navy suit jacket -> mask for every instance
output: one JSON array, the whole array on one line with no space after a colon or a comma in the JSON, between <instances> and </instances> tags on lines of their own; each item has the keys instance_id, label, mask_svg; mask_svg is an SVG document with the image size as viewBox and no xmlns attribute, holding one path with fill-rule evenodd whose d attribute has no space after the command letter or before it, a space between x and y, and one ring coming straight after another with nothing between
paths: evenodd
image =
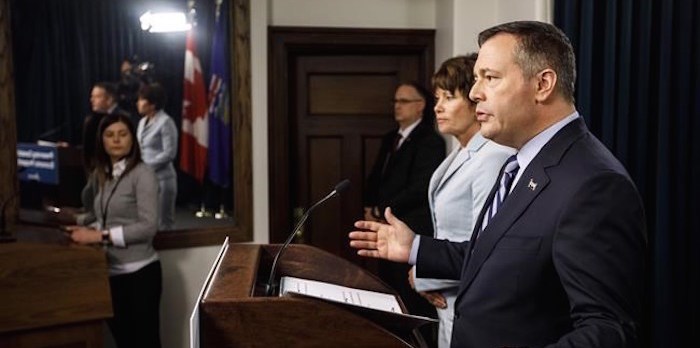
<instances>
[{"instance_id":1,"label":"navy suit jacket","mask_svg":"<svg viewBox=\"0 0 700 348\"><path fill-rule=\"evenodd\" d=\"M623 166L586 128L581 117L562 128L541 150L524 171L516 185L486 229L471 242L455 243L422 237L417 258L417 276L461 279L456 303L452 347L634 347L639 345L639 330L644 292L644 270L646 242L643 207L638 192ZM483 218L484 208L478 220Z\"/></svg>"},{"instance_id":2,"label":"navy suit jacket","mask_svg":"<svg viewBox=\"0 0 700 348\"><path fill-rule=\"evenodd\" d=\"M435 130L431 123L423 121L416 126L395 153L391 154L398 128L384 135L379 153L371 172L367 179L364 197L364 206L378 206L382 214L386 207L391 207L393 214L402 220L417 233L429 236L433 236L433 229L428 200L428 188L431 175L445 157L445 144L443 139Z\"/></svg>"}]
</instances>

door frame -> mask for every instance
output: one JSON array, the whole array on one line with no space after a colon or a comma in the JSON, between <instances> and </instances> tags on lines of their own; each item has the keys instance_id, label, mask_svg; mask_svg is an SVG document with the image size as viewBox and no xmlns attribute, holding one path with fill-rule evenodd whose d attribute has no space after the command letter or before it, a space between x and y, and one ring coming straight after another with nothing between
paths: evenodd
<instances>
[{"instance_id":1,"label":"door frame","mask_svg":"<svg viewBox=\"0 0 700 348\"><path fill-rule=\"evenodd\" d=\"M297 55L325 54L355 54L359 53L378 54L389 54L416 53L421 57L419 71L423 83L429 82L434 68L434 47L435 29L376 29L269 26L268 31L268 47L269 51L268 74L268 144L269 192L269 243L282 243L291 231L292 223L291 214L292 200L290 187L291 179L290 124L289 119L293 106L289 96L289 81L291 64Z\"/></svg>"}]
</instances>

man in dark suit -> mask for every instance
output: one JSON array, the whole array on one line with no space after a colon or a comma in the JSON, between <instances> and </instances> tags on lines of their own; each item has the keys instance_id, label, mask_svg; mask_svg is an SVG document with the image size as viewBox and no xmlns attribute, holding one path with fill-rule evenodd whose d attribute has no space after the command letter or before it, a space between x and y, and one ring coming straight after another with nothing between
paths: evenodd
<instances>
[{"instance_id":1,"label":"man in dark suit","mask_svg":"<svg viewBox=\"0 0 700 348\"><path fill-rule=\"evenodd\" d=\"M99 123L106 115L115 114L120 114L131 118L132 116L118 106L119 99L116 85L108 82L98 82L93 87L90 95L91 113L87 115L83 123L82 138L84 164L88 173L94 169L94 159L95 145Z\"/></svg>"},{"instance_id":2,"label":"man in dark suit","mask_svg":"<svg viewBox=\"0 0 700 348\"><path fill-rule=\"evenodd\" d=\"M477 104L477 115L484 136L498 143L519 149L517 155L506 163L480 215L471 242L453 243L415 235L407 226L387 211L387 224L363 221L357 222L355 227L370 231L352 231L351 244L360 255L416 264L418 276L460 279L452 341L452 347L636 347L640 345L646 240L643 206L635 186L619 161L589 132L574 106L575 61L572 47L565 35L553 25L537 22L513 22L490 28L479 35L480 52L475 67L477 80L469 95Z\"/></svg>"},{"instance_id":3,"label":"man in dark suit","mask_svg":"<svg viewBox=\"0 0 700 348\"><path fill-rule=\"evenodd\" d=\"M394 117L399 126L383 136L380 150L371 172L367 179L364 197L365 218L378 221L383 220L383 212L386 207L392 207L394 214L402 219L417 233L432 236L433 230L427 196L428 183L433 172L445 157L445 144L443 139L436 131L434 125L434 115L430 96L424 88L416 84L410 83L400 85L395 92L394 105Z\"/></svg>"},{"instance_id":4,"label":"man in dark suit","mask_svg":"<svg viewBox=\"0 0 700 348\"><path fill-rule=\"evenodd\" d=\"M91 210L93 206L93 201L97 191L95 182L92 173L95 168L95 160L96 142L101 140L97 139L99 124L106 115L117 114L122 115L128 118L134 117L118 106L118 99L117 88L115 84L108 82L98 82L92 88L90 97L91 113L87 115L83 123L82 136L83 163L87 176L87 181L81 193L81 201L85 209Z\"/></svg>"},{"instance_id":5,"label":"man in dark suit","mask_svg":"<svg viewBox=\"0 0 700 348\"><path fill-rule=\"evenodd\" d=\"M384 221L383 211L388 206L418 234L433 236L433 227L429 207L427 191L431 175L445 157L445 144L443 138L435 131L432 97L423 87L414 83L400 85L395 92L394 101L394 117L399 127L386 134L383 138L379 154L370 174L367 179L364 197L364 215L367 220ZM411 289L407 276L410 265L381 261L378 268L379 276L399 293L411 313L435 317L435 310L428 302Z\"/></svg>"}]
</instances>

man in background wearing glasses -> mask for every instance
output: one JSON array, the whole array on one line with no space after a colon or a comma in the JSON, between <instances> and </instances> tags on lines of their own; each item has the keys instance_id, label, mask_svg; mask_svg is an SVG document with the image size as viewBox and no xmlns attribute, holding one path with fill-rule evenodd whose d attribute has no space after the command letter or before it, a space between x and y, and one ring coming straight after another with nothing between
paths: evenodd
<instances>
[{"instance_id":1,"label":"man in background wearing glasses","mask_svg":"<svg viewBox=\"0 0 700 348\"><path fill-rule=\"evenodd\" d=\"M445 157L445 143L442 137L436 132L434 124L433 96L423 87L416 83L403 83L397 89L393 100L394 118L399 126L383 136L380 150L371 172L367 179L363 200L364 206L364 219L372 221L384 221L383 213L386 207L391 207L392 213L408 224L412 230L427 236L433 236L433 228L430 214L427 191L431 175ZM378 269L380 278L397 291L412 314L436 317L435 309L424 299L412 290L407 280L408 265L380 260ZM434 341L431 333L424 332L425 339L429 342Z\"/></svg>"}]
</instances>

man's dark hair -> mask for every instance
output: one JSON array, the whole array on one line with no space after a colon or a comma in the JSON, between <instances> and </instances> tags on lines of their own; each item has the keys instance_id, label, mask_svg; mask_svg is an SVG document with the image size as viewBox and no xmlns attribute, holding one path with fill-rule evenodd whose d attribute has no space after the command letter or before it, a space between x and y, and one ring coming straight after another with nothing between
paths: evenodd
<instances>
[{"instance_id":1,"label":"man's dark hair","mask_svg":"<svg viewBox=\"0 0 700 348\"><path fill-rule=\"evenodd\" d=\"M434 106L434 99L433 94L428 91L423 85L415 81L408 82L402 83L398 86L409 86L416 90L421 97L424 101L425 106L422 112L422 120L421 122L425 123L434 124L435 119Z\"/></svg>"},{"instance_id":2,"label":"man's dark hair","mask_svg":"<svg viewBox=\"0 0 700 348\"><path fill-rule=\"evenodd\" d=\"M472 53L465 56L457 56L449 59L442 63L432 78L432 82L433 90L440 89L454 93L458 90L464 99L469 100L469 93L475 81L473 69L477 58L477 53Z\"/></svg>"},{"instance_id":3,"label":"man's dark hair","mask_svg":"<svg viewBox=\"0 0 700 348\"><path fill-rule=\"evenodd\" d=\"M109 97L111 97L115 104L119 101L119 96L116 84L109 82L102 81L97 83L92 87L95 88L100 88L104 90L106 95Z\"/></svg>"},{"instance_id":4,"label":"man's dark hair","mask_svg":"<svg viewBox=\"0 0 700 348\"><path fill-rule=\"evenodd\" d=\"M557 75L557 82L556 89L569 101L573 103L574 99L576 74L576 65L574 52L568 37L556 26L546 23L534 21L515 21L498 25L483 31L478 35L479 46L497 34L504 33L514 35L518 42L514 54L516 62L522 69L527 79L533 77L539 72L547 68L553 69Z\"/></svg>"},{"instance_id":5,"label":"man's dark hair","mask_svg":"<svg viewBox=\"0 0 700 348\"><path fill-rule=\"evenodd\" d=\"M150 84L144 85L139 89L138 97L147 100L149 103L154 105L156 110L160 110L164 108L166 101L166 94L164 88L158 83L154 83Z\"/></svg>"},{"instance_id":6,"label":"man's dark hair","mask_svg":"<svg viewBox=\"0 0 700 348\"><path fill-rule=\"evenodd\" d=\"M113 168L110 157L104 146L103 136L106 129L112 124L120 122L126 124L132 139L132 144L130 152L125 156L126 162L126 168L122 175L125 175L142 161L139 145L136 136L135 127L128 116L120 114L111 114L104 117L101 121L98 128L99 129L95 146L95 167L94 171L101 187L108 180L113 178L112 170Z\"/></svg>"}]
</instances>

